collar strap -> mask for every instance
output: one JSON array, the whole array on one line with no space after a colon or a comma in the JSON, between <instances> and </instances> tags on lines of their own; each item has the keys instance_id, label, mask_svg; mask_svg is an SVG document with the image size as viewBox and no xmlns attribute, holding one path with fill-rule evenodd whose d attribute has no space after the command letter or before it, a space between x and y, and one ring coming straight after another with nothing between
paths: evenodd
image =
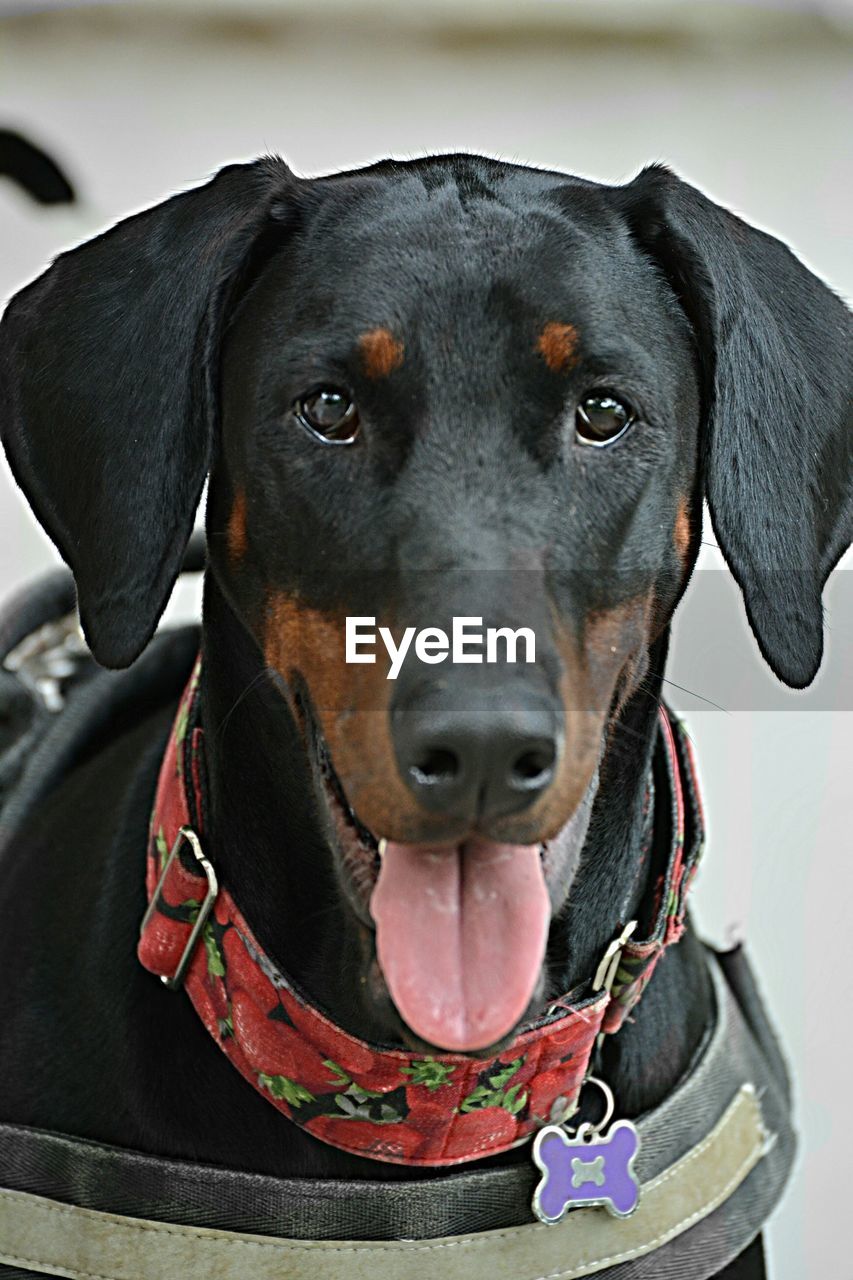
<instances>
[{"instance_id":1,"label":"collar strap","mask_svg":"<svg viewBox=\"0 0 853 1280\"><path fill-rule=\"evenodd\" d=\"M477 1059L453 1053L420 1054L365 1042L340 1028L283 974L263 951L226 886L221 886L203 848L202 729L197 725L200 657L183 694L162 762L150 826L146 883L149 905L140 927L139 962L173 988L183 985L209 1033L239 1071L278 1110L315 1137L344 1150L381 1161L420 1166L448 1166L495 1154L527 1140L542 1124L562 1122L573 1113L599 1036L617 1031L639 998L664 950L683 933L687 894L702 846L702 817L690 745L682 728L661 707L656 755L655 818L639 856L654 859L661 825L667 844L658 874L650 876L652 900L642 908L639 929L648 926L648 936L639 941L621 924L593 980L551 1004L543 1017L524 1025L510 1046L494 1058ZM669 813L660 814L668 793Z\"/></svg>"}]
</instances>

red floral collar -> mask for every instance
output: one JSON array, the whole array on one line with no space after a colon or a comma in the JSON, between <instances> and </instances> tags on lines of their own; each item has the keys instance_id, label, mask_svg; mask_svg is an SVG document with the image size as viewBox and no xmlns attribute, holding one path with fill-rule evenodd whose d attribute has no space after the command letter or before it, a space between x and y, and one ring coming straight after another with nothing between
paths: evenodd
<instances>
[{"instance_id":1,"label":"red floral collar","mask_svg":"<svg viewBox=\"0 0 853 1280\"><path fill-rule=\"evenodd\" d=\"M645 941L625 940L621 924L594 980L551 1005L544 1016L524 1026L511 1045L495 1058L477 1059L453 1053L422 1054L370 1044L343 1031L305 997L264 953L227 888L217 886L215 872L201 850L204 837L201 780L203 733L196 723L199 658L181 701L162 763L151 821L147 870L148 910L141 926L138 956L143 966L173 986L183 985L209 1033L246 1080L284 1115L322 1141L369 1158L408 1165L447 1166L501 1152L529 1138L542 1124L562 1121L574 1111L599 1034L616 1032L639 998L663 952L683 933L687 892L702 847L702 817L690 747L683 729L660 710L655 813L667 802L665 848L654 883L654 899L638 928L649 928ZM649 823L649 838L639 856L655 858L659 835L653 840Z\"/></svg>"}]
</instances>

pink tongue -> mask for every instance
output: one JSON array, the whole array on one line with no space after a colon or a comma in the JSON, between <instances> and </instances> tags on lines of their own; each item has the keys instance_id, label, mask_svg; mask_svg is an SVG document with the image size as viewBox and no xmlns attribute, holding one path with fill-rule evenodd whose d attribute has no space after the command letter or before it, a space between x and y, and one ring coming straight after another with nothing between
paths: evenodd
<instances>
[{"instance_id":1,"label":"pink tongue","mask_svg":"<svg viewBox=\"0 0 853 1280\"><path fill-rule=\"evenodd\" d=\"M432 1045L458 1051L486 1048L511 1031L530 1003L544 957L550 917L549 897L543 874L538 845L521 846L472 839L459 846L427 846L388 842L369 907L376 924L377 957L397 1011L414 1032Z\"/></svg>"}]
</instances>

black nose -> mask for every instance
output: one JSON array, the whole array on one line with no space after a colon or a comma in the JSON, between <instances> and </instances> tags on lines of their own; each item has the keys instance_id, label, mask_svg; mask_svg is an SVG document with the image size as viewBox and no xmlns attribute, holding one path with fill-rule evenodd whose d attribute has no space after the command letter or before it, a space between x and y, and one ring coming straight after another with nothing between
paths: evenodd
<instances>
[{"instance_id":1,"label":"black nose","mask_svg":"<svg viewBox=\"0 0 853 1280\"><path fill-rule=\"evenodd\" d=\"M535 690L518 689L505 696L482 692L476 700L429 693L394 709L392 728L399 767L404 780L423 808L470 820L492 819L516 813L531 805L553 780L559 752L558 724L553 703Z\"/></svg>"}]
</instances>

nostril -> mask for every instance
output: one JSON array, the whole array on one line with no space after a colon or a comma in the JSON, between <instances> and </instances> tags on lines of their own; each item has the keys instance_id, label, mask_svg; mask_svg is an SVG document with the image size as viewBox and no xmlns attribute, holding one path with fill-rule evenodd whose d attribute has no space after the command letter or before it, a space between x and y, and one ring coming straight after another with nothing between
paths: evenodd
<instances>
[{"instance_id":1,"label":"nostril","mask_svg":"<svg viewBox=\"0 0 853 1280\"><path fill-rule=\"evenodd\" d=\"M460 772L460 761L458 756L452 751L442 748L434 748L427 751L420 760L410 766L409 772L416 783L422 786L431 786L454 781Z\"/></svg>"},{"instance_id":2,"label":"nostril","mask_svg":"<svg viewBox=\"0 0 853 1280\"><path fill-rule=\"evenodd\" d=\"M513 789L526 790L541 789L550 781L556 757L556 749L552 743L523 751L513 763L510 770L510 782Z\"/></svg>"}]
</instances>

